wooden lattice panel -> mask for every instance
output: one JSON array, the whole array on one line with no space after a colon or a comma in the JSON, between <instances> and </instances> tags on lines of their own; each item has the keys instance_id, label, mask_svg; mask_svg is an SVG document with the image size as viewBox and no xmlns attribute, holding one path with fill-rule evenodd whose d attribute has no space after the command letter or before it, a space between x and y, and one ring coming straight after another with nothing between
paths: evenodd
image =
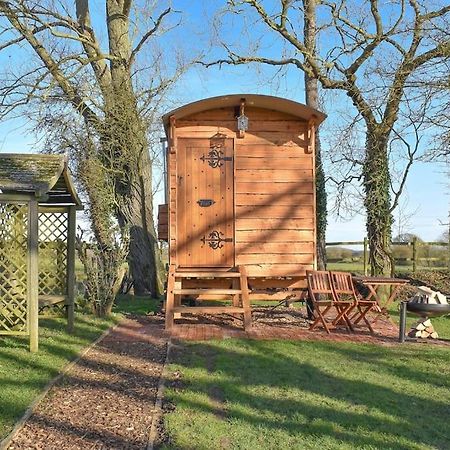
<instances>
[{"instance_id":1,"label":"wooden lattice panel","mask_svg":"<svg viewBox=\"0 0 450 450\"><path fill-rule=\"evenodd\" d=\"M67 269L67 246L68 224L67 213L43 212L39 214L39 295L65 295L67 291L66 279Z\"/></svg>"},{"instance_id":2,"label":"wooden lattice panel","mask_svg":"<svg viewBox=\"0 0 450 450\"><path fill-rule=\"evenodd\" d=\"M28 223L28 208L26 204L0 204L0 334L13 334L24 333L28 332L27 319L27 277Z\"/></svg>"}]
</instances>

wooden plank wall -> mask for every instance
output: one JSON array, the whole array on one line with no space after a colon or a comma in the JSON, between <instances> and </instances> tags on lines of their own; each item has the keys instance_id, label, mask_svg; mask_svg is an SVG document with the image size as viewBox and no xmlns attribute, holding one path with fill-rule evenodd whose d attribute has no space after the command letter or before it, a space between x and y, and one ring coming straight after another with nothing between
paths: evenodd
<instances>
[{"instance_id":1,"label":"wooden plank wall","mask_svg":"<svg viewBox=\"0 0 450 450\"><path fill-rule=\"evenodd\" d=\"M249 277L262 276L270 277L287 276L293 277L290 286L303 287L305 271L314 267L315 261L315 205L314 182L314 155L308 152L309 139L308 124L296 117L276 111L246 107L245 112L249 119L249 128L242 140L236 137L236 111L231 108L216 109L199 113L176 121L176 137L209 138L219 132L235 139L235 264L247 264ZM261 284L267 287L267 281L253 280L254 287ZM286 285L275 280L271 283L282 288Z\"/></svg>"}]
</instances>

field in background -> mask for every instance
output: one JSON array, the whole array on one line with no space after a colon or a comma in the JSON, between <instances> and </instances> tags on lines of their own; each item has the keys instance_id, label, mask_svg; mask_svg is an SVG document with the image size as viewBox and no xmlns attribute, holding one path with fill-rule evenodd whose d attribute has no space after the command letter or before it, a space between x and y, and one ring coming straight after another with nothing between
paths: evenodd
<instances>
[{"instance_id":1,"label":"field in background","mask_svg":"<svg viewBox=\"0 0 450 450\"><path fill-rule=\"evenodd\" d=\"M396 273L403 272L416 272L426 270L450 270L450 244L445 242L423 242L414 237L410 242L393 242L392 249ZM338 270L369 274L370 270L368 250L368 241L365 239L361 241L331 242L326 244L327 262L327 268L330 270Z\"/></svg>"}]
</instances>

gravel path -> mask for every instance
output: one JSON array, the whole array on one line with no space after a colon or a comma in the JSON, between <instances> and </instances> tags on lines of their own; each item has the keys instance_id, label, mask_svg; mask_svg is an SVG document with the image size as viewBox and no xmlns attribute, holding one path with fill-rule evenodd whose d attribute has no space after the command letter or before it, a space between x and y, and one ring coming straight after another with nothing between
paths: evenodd
<instances>
[{"instance_id":1,"label":"gravel path","mask_svg":"<svg viewBox=\"0 0 450 450\"><path fill-rule=\"evenodd\" d=\"M136 317L126 319L104 339L90 350L76 365L72 367L64 378L52 388L10 444L8 449L59 449L144 449L147 444L158 386L166 354L167 338L163 336L162 326L157 318Z\"/></svg>"}]
</instances>

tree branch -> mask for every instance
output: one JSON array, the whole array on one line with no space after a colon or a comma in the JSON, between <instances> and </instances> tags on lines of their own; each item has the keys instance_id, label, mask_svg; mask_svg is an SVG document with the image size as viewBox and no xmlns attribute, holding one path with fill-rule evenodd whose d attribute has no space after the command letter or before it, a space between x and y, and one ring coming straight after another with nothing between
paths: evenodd
<instances>
[{"instance_id":1,"label":"tree branch","mask_svg":"<svg viewBox=\"0 0 450 450\"><path fill-rule=\"evenodd\" d=\"M21 34L29 44L43 63L47 69L74 107L89 123L97 124L97 117L95 113L84 101L78 93L76 89L63 74L57 63L50 54L37 39L32 31L19 20L17 13L13 11L8 2L0 0L0 12L2 12L17 32Z\"/></svg>"},{"instance_id":2,"label":"tree branch","mask_svg":"<svg viewBox=\"0 0 450 450\"><path fill-rule=\"evenodd\" d=\"M173 10L169 7L164 11L162 12L154 23L154 26L144 34L140 40L131 53L129 64L131 65L135 58L137 54L146 42L151 36L157 32L160 27L165 16L169 14Z\"/></svg>"}]
</instances>

